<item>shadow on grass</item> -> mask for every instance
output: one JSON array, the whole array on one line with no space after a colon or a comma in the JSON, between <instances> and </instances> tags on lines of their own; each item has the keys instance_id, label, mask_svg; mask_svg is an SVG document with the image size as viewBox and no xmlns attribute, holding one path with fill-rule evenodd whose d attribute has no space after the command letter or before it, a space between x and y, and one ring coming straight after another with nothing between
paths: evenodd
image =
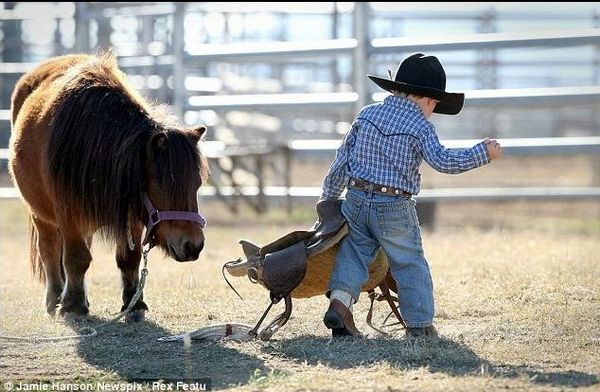
<instances>
[{"instance_id":1,"label":"shadow on grass","mask_svg":"<svg viewBox=\"0 0 600 392\"><path fill-rule=\"evenodd\" d=\"M174 334L150 321L130 324L119 322L102 327L96 337L84 339L78 343L77 352L89 365L102 369L107 373L115 374L126 381L149 382L163 380L177 381L209 379L213 390L221 389L234 385L244 385L250 382L257 369L264 374L270 371L264 365L263 361L255 357L221 345L208 343L200 345L193 343L190 348L186 348L180 343L157 342L157 338ZM77 327L99 325L107 320L91 317Z\"/></svg>"},{"instance_id":2,"label":"shadow on grass","mask_svg":"<svg viewBox=\"0 0 600 392\"><path fill-rule=\"evenodd\" d=\"M345 338L332 340L316 336L309 335L296 338L276 341L263 348L263 352L279 355L298 362L312 365L323 364L338 369L344 369L386 363L400 371L425 367L432 373L443 373L453 376L474 376L483 375L504 378L527 378L531 383L563 387L576 387L589 386L600 382L596 375L571 370L563 372L546 372L528 367L504 365L495 365L481 358L465 345L442 337L435 339L415 339L411 340L388 338L355 339Z\"/></svg>"}]
</instances>

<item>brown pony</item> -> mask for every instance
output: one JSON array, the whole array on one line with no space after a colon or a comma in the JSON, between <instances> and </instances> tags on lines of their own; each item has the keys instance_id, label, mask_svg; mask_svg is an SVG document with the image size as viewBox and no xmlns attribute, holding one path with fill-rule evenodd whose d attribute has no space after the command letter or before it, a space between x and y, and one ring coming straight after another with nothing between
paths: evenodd
<instances>
[{"instance_id":1,"label":"brown pony","mask_svg":"<svg viewBox=\"0 0 600 392\"><path fill-rule=\"evenodd\" d=\"M205 131L204 127L185 129L160 107L146 103L131 87L117 65L113 54L100 56L70 55L51 59L23 76L16 85L11 102L12 126L9 167L13 178L29 208L31 236L30 241L30 258L33 269L46 284L46 309L52 316L60 303L60 314L78 318L87 315L89 306L84 289L84 277L92 259L90 251L93 236L97 231L116 246L116 262L121 271L123 310L135 294L142 249L142 234L146 222L159 223L156 227L149 225L151 245L159 245L163 251L178 261L196 260L204 245L203 218L189 219L189 215L198 216L197 191L206 175L206 162L197 149L197 143ZM147 306L140 297L129 320L143 320ZM156 220L163 209L176 216ZM187 218L178 219L178 214L187 214Z\"/></svg>"}]
</instances>

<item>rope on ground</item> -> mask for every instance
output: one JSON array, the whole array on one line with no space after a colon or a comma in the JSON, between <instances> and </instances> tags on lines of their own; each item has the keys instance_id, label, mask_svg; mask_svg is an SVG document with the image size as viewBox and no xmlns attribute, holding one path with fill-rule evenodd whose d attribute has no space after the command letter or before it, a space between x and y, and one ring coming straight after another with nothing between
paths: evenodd
<instances>
[{"instance_id":1,"label":"rope on ground","mask_svg":"<svg viewBox=\"0 0 600 392\"><path fill-rule=\"evenodd\" d=\"M149 247L142 252L144 263L141 272L137 288L135 293L125 310L113 318L95 327L84 327L79 330L80 334L55 337L21 336L16 336L0 335L0 341L15 342L55 342L71 340L76 340L88 338L98 335L98 330L110 324L117 322L127 314L130 313L134 305L135 305L142 295L148 273L147 265L148 261L147 257L150 250Z\"/></svg>"}]
</instances>

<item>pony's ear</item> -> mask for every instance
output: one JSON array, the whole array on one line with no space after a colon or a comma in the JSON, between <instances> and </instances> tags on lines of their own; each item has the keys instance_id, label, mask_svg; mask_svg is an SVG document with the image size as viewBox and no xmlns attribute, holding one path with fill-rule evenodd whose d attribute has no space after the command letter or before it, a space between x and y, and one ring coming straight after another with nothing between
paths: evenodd
<instances>
[{"instance_id":1,"label":"pony's ear","mask_svg":"<svg viewBox=\"0 0 600 392\"><path fill-rule=\"evenodd\" d=\"M168 139L166 134L162 132L161 132L152 136L150 141L150 145L153 150L158 151L166 150L168 147Z\"/></svg>"},{"instance_id":2,"label":"pony's ear","mask_svg":"<svg viewBox=\"0 0 600 392\"><path fill-rule=\"evenodd\" d=\"M206 131L206 127L204 126L198 126L196 127L187 129L186 132L193 143L193 144L197 144L202 137L205 133Z\"/></svg>"}]
</instances>

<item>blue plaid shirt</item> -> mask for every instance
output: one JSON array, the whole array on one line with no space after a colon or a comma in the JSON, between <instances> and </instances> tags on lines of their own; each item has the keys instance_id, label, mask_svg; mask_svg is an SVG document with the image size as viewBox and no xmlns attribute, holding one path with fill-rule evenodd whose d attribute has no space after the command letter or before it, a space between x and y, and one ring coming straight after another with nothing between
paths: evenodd
<instances>
[{"instance_id":1,"label":"blue plaid shirt","mask_svg":"<svg viewBox=\"0 0 600 392\"><path fill-rule=\"evenodd\" d=\"M385 186L399 188L415 195L419 193L421 177L419 169L423 159L437 171L452 174L464 172L486 164L490 162L486 146L482 142L469 149L448 149L440 144L434 125L426 119L419 105L406 98L390 95L381 103L366 106L360 112L346 135L324 180L322 199L339 198L347 184L350 177L357 178Z\"/></svg>"}]
</instances>

